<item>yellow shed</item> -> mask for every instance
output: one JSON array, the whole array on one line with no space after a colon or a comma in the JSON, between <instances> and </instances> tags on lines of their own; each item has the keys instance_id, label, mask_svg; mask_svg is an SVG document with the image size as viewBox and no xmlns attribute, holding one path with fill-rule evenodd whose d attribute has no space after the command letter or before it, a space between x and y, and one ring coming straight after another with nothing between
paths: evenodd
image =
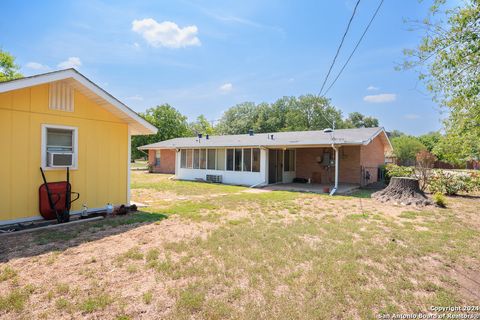
<instances>
[{"instance_id":1,"label":"yellow shed","mask_svg":"<svg viewBox=\"0 0 480 320\"><path fill-rule=\"evenodd\" d=\"M39 168L43 167L48 182L65 180L66 172L65 167L69 165L72 190L80 193L80 199L72 204L72 214L79 213L84 204L91 210L97 210L105 207L107 203L117 204L128 204L130 199L130 140L132 135L154 134L158 130L139 116L132 110L74 69L62 70L0 83L0 225L40 219L38 189L43 182Z\"/></svg>"}]
</instances>

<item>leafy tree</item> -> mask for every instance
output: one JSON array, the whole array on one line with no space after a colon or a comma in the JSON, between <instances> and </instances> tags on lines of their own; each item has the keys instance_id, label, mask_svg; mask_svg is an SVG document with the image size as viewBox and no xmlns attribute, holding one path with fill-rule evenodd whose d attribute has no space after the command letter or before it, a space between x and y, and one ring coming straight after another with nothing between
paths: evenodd
<instances>
[{"instance_id":1,"label":"leafy tree","mask_svg":"<svg viewBox=\"0 0 480 320\"><path fill-rule=\"evenodd\" d=\"M145 156L145 153L137 149L137 147L148 144L166 140L179 137L187 136L191 133L188 126L187 118L174 108L167 104L163 104L152 108L147 109L145 113L140 113L141 116L159 129L156 135L145 135L132 137L132 159L137 159Z\"/></svg>"},{"instance_id":2,"label":"leafy tree","mask_svg":"<svg viewBox=\"0 0 480 320\"><path fill-rule=\"evenodd\" d=\"M440 141L442 139L442 135L439 132L435 131L436 132L430 132L426 134L419 136L418 138L422 144L424 144L428 151L431 152Z\"/></svg>"},{"instance_id":3,"label":"leafy tree","mask_svg":"<svg viewBox=\"0 0 480 320\"><path fill-rule=\"evenodd\" d=\"M449 109L449 117L445 122L446 140L457 150L448 156L451 162L460 162L473 157L479 157L480 143L480 98L480 0L465 0L455 7L444 10L446 0L435 0L428 17L422 21L416 21L410 22L425 32L421 42L416 49L404 50L407 58L403 65L405 69L417 69L420 79L424 80L429 91L433 93L434 100Z\"/></svg>"},{"instance_id":4,"label":"leafy tree","mask_svg":"<svg viewBox=\"0 0 480 320\"><path fill-rule=\"evenodd\" d=\"M404 135L391 139L394 151L393 152L397 159L400 165L412 165L415 163L416 155L421 151L426 149L425 145L422 144L419 139L413 136Z\"/></svg>"},{"instance_id":5,"label":"leafy tree","mask_svg":"<svg viewBox=\"0 0 480 320\"><path fill-rule=\"evenodd\" d=\"M358 112L354 112L349 114L349 115L345 121L345 126L349 128L362 128L379 127L379 120L373 117L365 116L362 114Z\"/></svg>"},{"instance_id":6,"label":"leafy tree","mask_svg":"<svg viewBox=\"0 0 480 320\"><path fill-rule=\"evenodd\" d=\"M389 132L389 138L392 139L396 137L399 137L404 135L406 134L398 130L392 130L394 131Z\"/></svg>"},{"instance_id":7,"label":"leafy tree","mask_svg":"<svg viewBox=\"0 0 480 320\"><path fill-rule=\"evenodd\" d=\"M21 68L16 64L15 63L15 57L9 53L0 49L0 82L11 80L23 77L23 75L17 71Z\"/></svg>"},{"instance_id":8,"label":"leafy tree","mask_svg":"<svg viewBox=\"0 0 480 320\"><path fill-rule=\"evenodd\" d=\"M256 122L258 117L256 105L252 102L245 102L232 107L226 111L225 111L217 127L218 132L222 134L243 134L248 132L248 130L254 128Z\"/></svg>"},{"instance_id":9,"label":"leafy tree","mask_svg":"<svg viewBox=\"0 0 480 320\"><path fill-rule=\"evenodd\" d=\"M204 115L201 115L197 117L196 121L190 123L189 125L190 135L194 136L198 134L199 133L212 135L215 134L215 129L211 123L207 119Z\"/></svg>"}]
</instances>

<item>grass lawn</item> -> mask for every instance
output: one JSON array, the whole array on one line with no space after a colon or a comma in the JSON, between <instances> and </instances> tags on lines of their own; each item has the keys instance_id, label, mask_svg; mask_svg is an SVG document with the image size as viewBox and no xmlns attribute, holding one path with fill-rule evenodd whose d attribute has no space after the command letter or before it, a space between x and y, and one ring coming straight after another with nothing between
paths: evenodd
<instances>
[{"instance_id":1,"label":"grass lawn","mask_svg":"<svg viewBox=\"0 0 480 320\"><path fill-rule=\"evenodd\" d=\"M37 232L0 239L0 319L66 319L77 318L100 319L278 319L371 319L382 313L428 313L430 306L476 305L480 299L480 197L448 197L448 209L429 207L423 209L381 204L370 199L367 191L346 197L251 189L241 187L169 180L169 175L153 174L134 170L132 174L132 199L149 205L140 214L67 227L61 230Z\"/></svg>"}]
</instances>

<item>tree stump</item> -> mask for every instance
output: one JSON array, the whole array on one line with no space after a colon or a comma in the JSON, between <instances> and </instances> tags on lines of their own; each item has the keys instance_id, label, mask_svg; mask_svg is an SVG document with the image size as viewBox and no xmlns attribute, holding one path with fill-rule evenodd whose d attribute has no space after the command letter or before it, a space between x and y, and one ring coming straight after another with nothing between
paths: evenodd
<instances>
[{"instance_id":1,"label":"tree stump","mask_svg":"<svg viewBox=\"0 0 480 320\"><path fill-rule=\"evenodd\" d=\"M406 177L392 177L388 186L384 189L380 191L376 192L372 194L372 198L379 200L381 202L392 202L401 204L406 205L411 205L424 206L433 204L419 187L419 183L418 179Z\"/></svg>"}]
</instances>

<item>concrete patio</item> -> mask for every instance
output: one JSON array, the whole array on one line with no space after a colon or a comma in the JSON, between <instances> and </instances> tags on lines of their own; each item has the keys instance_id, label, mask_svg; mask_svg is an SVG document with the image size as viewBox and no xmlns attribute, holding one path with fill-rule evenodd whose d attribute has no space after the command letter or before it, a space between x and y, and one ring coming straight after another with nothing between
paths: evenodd
<instances>
[{"instance_id":1,"label":"concrete patio","mask_svg":"<svg viewBox=\"0 0 480 320\"><path fill-rule=\"evenodd\" d=\"M281 183L277 184L271 184L262 188L266 190L279 191L288 191L303 192L307 192L325 194L324 187L329 187L331 192L333 186L325 184L319 184L297 183ZM338 188L336 194L340 195L344 195L349 194L356 190L360 188L360 185L356 184L340 183Z\"/></svg>"}]
</instances>

